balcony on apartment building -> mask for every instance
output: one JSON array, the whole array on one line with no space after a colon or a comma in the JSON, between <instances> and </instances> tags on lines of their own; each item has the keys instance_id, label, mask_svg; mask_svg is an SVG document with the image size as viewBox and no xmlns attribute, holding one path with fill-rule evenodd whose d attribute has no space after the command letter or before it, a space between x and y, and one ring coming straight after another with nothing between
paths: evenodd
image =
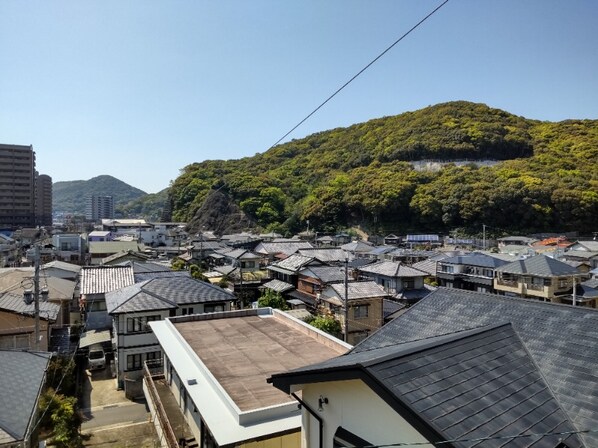
<instances>
[{"instance_id":1,"label":"balcony on apartment building","mask_svg":"<svg viewBox=\"0 0 598 448\"><path fill-rule=\"evenodd\" d=\"M152 360L144 362L143 373L143 385L144 391L150 410L151 418L159 438L161 448L175 448L184 447L191 448L199 446L192 433L181 411L178 403L165 379L164 369L162 360Z\"/></svg>"}]
</instances>

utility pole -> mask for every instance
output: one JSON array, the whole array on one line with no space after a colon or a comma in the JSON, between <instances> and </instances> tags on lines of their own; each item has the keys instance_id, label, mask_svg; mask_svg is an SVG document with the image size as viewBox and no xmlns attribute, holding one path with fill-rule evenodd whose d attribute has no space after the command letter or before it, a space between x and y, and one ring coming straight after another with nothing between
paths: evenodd
<instances>
[{"instance_id":1,"label":"utility pole","mask_svg":"<svg viewBox=\"0 0 598 448\"><path fill-rule=\"evenodd\" d=\"M576 278L577 277L573 276L573 283L572 300L572 305L575 306L576 306Z\"/></svg>"},{"instance_id":2,"label":"utility pole","mask_svg":"<svg viewBox=\"0 0 598 448\"><path fill-rule=\"evenodd\" d=\"M35 344L34 346L36 351L39 351L40 332L39 303L39 281L40 259L40 249L39 244L35 244L34 261L34 303L35 325Z\"/></svg>"},{"instance_id":3,"label":"utility pole","mask_svg":"<svg viewBox=\"0 0 598 448\"><path fill-rule=\"evenodd\" d=\"M344 285L345 306L344 313L344 341L348 343L348 332L349 326L348 322L349 314L348 309L349 311L348 292L348 255L345 259Z\"/></svg>"},{"instance_id":4,"label":"utility pole","mask_svg":"<svg viewBox=\"0 0 598 448\"><path fill-rule=\"evenodd\" d=\"M486 250L486 226L487 225L483 224L483 250Z\"/></svg>"}]
</instances>

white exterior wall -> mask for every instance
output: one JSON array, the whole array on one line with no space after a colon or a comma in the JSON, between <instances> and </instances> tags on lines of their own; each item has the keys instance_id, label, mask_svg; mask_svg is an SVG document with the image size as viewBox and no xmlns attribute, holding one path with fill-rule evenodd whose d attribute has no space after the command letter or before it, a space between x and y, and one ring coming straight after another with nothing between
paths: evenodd
<instances>
[{"instance_id":1,"label":"white exterior wall","mask_svg":"<svg viewBox=\"0 0 598 448\"><path fill-rule=\"evenodd\" d=\"M397 443L424 443L429 442L394 410L365 384L359 380L341 381L310 384L302 387L302 400L323 419L323 448L333 448L333 439L335 433L340 426L372 444L379 445ZM319 425L317 420L303 407L302 416L302 448L319 447ZM318 399L321 395L328 398L328 404L322 405L322 412L318 411ZM432 444L426 444L420 446L433 448Z\"/></svg>"},{"instance_id":2,"label":"white exterior wall","mask_svg":"<svg viewBox=\"0 0 598 448\"><path fill-rule=\"evenodd\" d=\"M117 377L119 381L123 380L125 376L127 365L127 355L150 353L149 352L161 351L161 348L154 333L150 331L146 332L141 332L127 333L127 318L142 318L146 316L151 316L160 315L162 320L169 316L169 311L158 311L142 313L136 313L120 314L113 318L115 341ZM142 363L146 360L146 356L142 356ZM139 377L142 373L142 367L139 370ZM138 376L129 374L128 376Z\"/></svg>"}]
</instances>

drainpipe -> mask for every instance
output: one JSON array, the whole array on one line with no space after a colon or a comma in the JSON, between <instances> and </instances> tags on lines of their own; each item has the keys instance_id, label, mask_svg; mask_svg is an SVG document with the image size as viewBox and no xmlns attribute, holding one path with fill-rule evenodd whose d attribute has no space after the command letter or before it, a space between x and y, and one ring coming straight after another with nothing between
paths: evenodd
<instances>
[{"instance_id":1,"label":"drainpipe","mask_svg":"<svg viewBox=\"0 0 598 448\"><path fill-rule=\"evenodd\" d=\"M290 394L298 401L300 405L298 406L303 406L314 418L318 420L319 426L319 448L323 448L323 422L322 418L318 415L303 401L294 393Z\"/></svg>"}]
</instances>

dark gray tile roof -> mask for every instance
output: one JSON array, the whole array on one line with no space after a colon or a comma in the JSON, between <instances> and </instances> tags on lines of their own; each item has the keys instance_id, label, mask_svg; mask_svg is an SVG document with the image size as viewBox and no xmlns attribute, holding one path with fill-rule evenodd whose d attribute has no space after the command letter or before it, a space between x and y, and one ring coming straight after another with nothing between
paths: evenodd
<instances>
[{"instance_id":1,"label":"dark gray tile roof","mask_svg":"<svg viewBox=\"0 0 598 448\"><path fill-rule=\"evenodd\" d=\"M593 429L598 418L598 310L577 306L562 305L447 288L439 288L355 347L353 351L358 352L426 338L487 325L510 322L524 343L560 403L576 425L579 430ZM598 434L587 434L586 438L588 446L598 446Z\"/></svg>"},{"instance_id":2,"label":"dark gray tile roof","mask_svg":"<svg viewBox=\"0 0 598 448\"><path fill-rule=\"evenodd\" d=\"M386 299L384 299L383 302L383 314L384 318L385 318L396 312L405 308L407 306L404 304L398 303L394 301Z\"/></svg>"},{"instance_id":3,"label":"dark gray tile roof","mask_svg":"<svg viewBox=\"0 0 598 448\"><path fill-rule=\"evenodd\" d=\"M290 384L301 383L308 373L312 382L334 380L344 376L363 377L357 372L362 371L388 392L387 402L394 400L414 412L444 440L463 440L450 445L458 447L556 447L562 439L570 447L583 447L580 437L573 435L537 436L514 439L465 441L471 439L555 432L573 432L577 430L552 393L525 347L510 324L487 327L359 352L355 352L280 375L283 380L285 376L291 378ZM275 385L277 375L273 375Z\"/></svg>"},{"instance_id":4,"label":"dark gray tile roof","mask_svg":"<svg viewBox=\"0 0 598 448\"><path fill-rule=\"evenodd\" d=\"M0 443L12 441L2 436L2 432L7 433L14 441L23 440L33 414L37 409L37 404L40 392L51 355L50 353L0 350Z\"/></svg>"},{"instance_id":5,"label":"dark gray tile roof","mask_svg":"<svg viewBox=\"0 0 598 448\"><path fill-rule=\"evenodd\" d=\"M344 281L345 276L343 267L335 266L308 266L299 272L299 274L318 279L325 283L341 282ZM349 271L349 276L351 275Z\"/></svg>"},{"instance_id":6,"label":"dark gray tile roof","mask_svg":"<svg viewBox=\"0 0 598 448\"><path fill-rule=\"evenodd\" d=\"M186 304L226 301L231 301L236 300L236 297L218 286L191 278L186 278L182 277L176 278L168 277L166 278L158 278L151 280L144 284L143 291L173 302L179 305Z\"/></svg>"},{"instance_id":7,"label":"dark gray tile roof","mask_svg":"<svg viewBox=\"0 0 598 448\"><path fill-rule=\"evenodd\" d=\"M146 273L153 272L172 272L172 270L165 266L160 264L149 262L143 262L128 260L118 265L121 266L132 266L134 274Z\"/></svg>"},{"instance_id":8,"label":"dark gray tile roof","mask_svg":"<svg viewBox=\"0 0 598 448\"><path fill-rule=\"evenodd\" d=\"M340 248L348 252L355 253L367 253L371 251L373 247L370 243L362 241L355 241L342 245Z\"/></svg>"},{"instance_id":9,"label":"dark gray tile roof","mask_svg":"<svg viewBox=\"0 0 598 448\"><path fill-rule=\"evenodd\" d=\"M3 310L27 316L35 316L35 303L26 304L22 296L8 293L0 293L0 310ZM61 308L59 304L40 300L39 302L40 318L41 319L49 321L56 321Z\"/></svg>"},{"instance_id":10,"label":"dark gray tile roof","mask_svg":"<svg viewBox=\"0 0 598 448\"><path fill-rule=\"evenodd\" d=\"M441 264L442 263L473 266L481 267L496 268L508 264L509 262L501 259L484 254L478 253L472 253L470 254L462 255L451 257L441 260Z\"/></svg>"},{"instance_id":11,"label":"dark gray tile roof","mask_svg":"<svg viewBox=\"0 0 598 448\"><path fill-rule=\"evenodd\" d=\"M400 262L386 261L380 261L357 269L361 272L375 274L388 277L423 277L427 275L427 273L405 265Z\"/></svg>"},{"instance_id":12,"label":"dark gray tile roof","mask_svg":"<svg viewBox=\"0 0 598 448\"><path fill-rule=\"evenodd\" d=\"M496 269L496 272L499 272L515 274L525 274L545 277L552 276L559 276L579 274L577 270L571 266L558 260L542 255L537 255L532 257L512 262L502 266Z\"/></svg>"},{"instance_id":13,"label":"dark gray tile roof","mask_svg":"<svg viewBox=\"0 0 598 448\"><path fill-rule=\"evenodd\" d=\"M169 300L159 296L148 293L142 289L150 280L136 284L114 291L106 293L106 305L108 314L118 314L156 310L172 309L177 308L176 304Z\"/></svg>"},{"instance_id":14,"label":"dark gray tile roof","mask_svg":"<svg viewBox=\"0 0 598 448\"><path fill-rule=\"evenodd\" d=\"M141 282L155 278L170 277L186 277L191 278L189 271L161 271L159 272L154 272L134 273L134 279L135 283Z\"/></svg>"},{"instance_id":15,"label":"dark gray tile roof","mask_svg":"<svg viewBox=\"0 0 598 448\"><path fill-rule=\"evenodd\" d=\"M161 310L175 308L180 305L211 302L230 301L236 300L236 297L217 286L188 277L162 277L153 279L114 291L107 293L106 298L107 311L111 314L116 314L154 310Z\"/></svg>"}]
</instances>

